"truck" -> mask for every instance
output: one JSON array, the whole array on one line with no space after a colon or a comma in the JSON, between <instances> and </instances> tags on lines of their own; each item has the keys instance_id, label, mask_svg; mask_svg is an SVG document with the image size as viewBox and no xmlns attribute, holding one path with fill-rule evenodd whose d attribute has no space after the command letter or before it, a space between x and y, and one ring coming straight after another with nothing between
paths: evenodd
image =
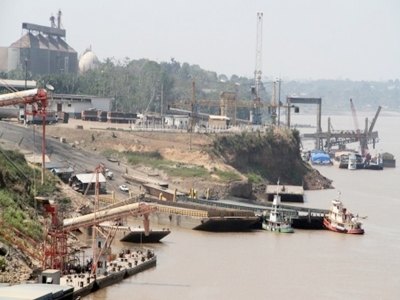
<instances>
[{"instance_id":1,"label":"truck","mask_svg":"<svg viewBox=\"0 0 400 300\"><path fill-rule=\"evenodd\" d=\"M111 171L107 168L106 167L104 174L105 172L104 177L105 175L106 179L111 180L113 179L113 175L114 176L112 171Z\"/></svg>"}]
</instances>

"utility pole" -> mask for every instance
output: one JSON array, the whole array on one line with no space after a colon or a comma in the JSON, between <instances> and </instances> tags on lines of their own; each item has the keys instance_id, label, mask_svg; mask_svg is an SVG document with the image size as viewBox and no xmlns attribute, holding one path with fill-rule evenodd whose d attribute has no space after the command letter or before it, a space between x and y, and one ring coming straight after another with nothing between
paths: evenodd
<instances>
[{"instance_id":1,"label":"utility pole","mask_svg":"<svg viewBox=\"0 0 400 300\"><path fill-rule=\"evenodd\" d=\"M191 111L191 115L189 127L189 150L192 150L192 134L194 126L195 121L194 119L195 107L196 103L195 90L195 82L193 79L192 84L192 96Z\"/></svg>"},{"instance_id":2,"label":"utility pole","mask_svg":"<svg viewBox=\"0 0 400 300\"><path fill-rule=\"evenodd\" d=\"M278 82L274 81L273 82L273 87L271 101L271 114L272 124L275 125L276 125L276 83Z\"/></svg>"},{"instance_id":3,"label":"utility pole","mask_svg":"<svg viewBox=\"0 0 400 300\"><path fill-rule=\"evenodd\" d=\"M160 100L161 104L160 107L161 107L160 112L161 116L162 128L164 128L164 93L163 89L164 91L163 83L161 83L161 91Z\"/></svg>"},{"instance_id":4,"label":"utility pole","mask_svg":"<svg viewBox=\"0 0 400 300\"><path fill-rule=\"evenodd\" d=\"M277 79L278 83L278 127L280 127L280 113L281 101L280 99L281 95L281 79L279 78Z\"/></svg>"},{"instance_id":5,"label":"utility pole","mask_svg":"<svg viewBox=\"0 0 400 300\"><path fill-rule=\"evenodd\" d=\"M25 61L24 59L25 65L25 90L27 90L27 74L28 76L27 68L28 60L25 56ZM26 102L24 105L24 125L28 124L27 123L26 116Z\"/></svg>"}]
</instances>

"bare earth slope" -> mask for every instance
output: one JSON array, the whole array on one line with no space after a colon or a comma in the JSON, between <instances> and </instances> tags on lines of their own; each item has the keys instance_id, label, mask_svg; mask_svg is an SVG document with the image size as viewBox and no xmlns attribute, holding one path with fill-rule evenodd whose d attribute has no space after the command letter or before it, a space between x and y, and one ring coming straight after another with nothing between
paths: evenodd
<instances>
[{"instance_id":1,"label":"bare earth slope","mask_svg":"<svg viewBox=\"0 0 400 300\"><path fill-rule=\"evenodd\" d=\"M60 124L48 126L47 129L48 136L61 137L65 138L67 143L73 143L76 148L83 148L92 151L101 152L106 149L111 149L119 152L128 151L140 151L147 152L158 151L164 159L181 163L192 165L202 166L210 171L217 169L223 171L227 171L236 172L244 181L246 178L230 165L225 163L223 159L214 155L212 150L213 144L212 137L206 134L189 134L185 131L179 132L167 132L143 131L131 130L130 124L115 124L84 121L72 119L68 124ZM209 187L218 196L224 195L229 187L229 184L216 180L173 178L169 178L161 172L162 179L169 182L182 190L188 191L192 186L199 191L204 191ZM316 171L307 175L305 179L308 189L321 189L330 187L330 181L319 174L320 173ZM145 170L144 171L151 172L151 170Z\"/></svg>"}]
</instances>

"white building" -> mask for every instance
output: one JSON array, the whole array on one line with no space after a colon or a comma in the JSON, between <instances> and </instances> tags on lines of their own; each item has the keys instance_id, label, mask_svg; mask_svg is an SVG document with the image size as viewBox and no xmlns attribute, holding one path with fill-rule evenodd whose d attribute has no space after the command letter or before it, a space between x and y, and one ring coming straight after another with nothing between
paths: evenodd
<instances>
[{"instance_id":1,"label":"white building","mask_svg":"<svg viewBox=\"0 0 400 300\"><path fill-rule=\"evenodd\" d=\"M84 95L60 94L53 94L49 102L49 110L51 111L68 113L72 117L79 117L82 111L86 110L93 109L104 111L111 111L113 98L100 97L96 96Z\"/></svg>"},{"instance_id":2,"label":"white building","mask_svg":"<svg viewBox=\"0 0 400 300\"><path fill-rule=\"evenodd\" d=\"M165 115L164 118L164 124L165 126L174 127L179 129L188 128L190 120L189 121L189 116L185 115Z\"/></svg>"}]
</instances>

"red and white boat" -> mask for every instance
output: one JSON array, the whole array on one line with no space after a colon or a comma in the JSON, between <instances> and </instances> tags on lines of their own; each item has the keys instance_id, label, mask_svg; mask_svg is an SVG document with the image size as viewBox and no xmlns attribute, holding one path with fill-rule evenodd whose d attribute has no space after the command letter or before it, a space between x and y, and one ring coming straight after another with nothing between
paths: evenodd
<instances>
[{"instance_id":1,"label":"red and white boat","mask_svg":"<svg viewBox=\"0 0 400 300\"><path fill-rule=\"evenodd\" d=\"M362 224L359 220L358 216L355 216L351 213L347 211L344 207L340 199L335 199L332 201L332 205L327 216L324 217L323 222L324 227L329 230L341 233L354 234L364 234L364 229L362 228Z\"/></svg>"}]
</instances>

